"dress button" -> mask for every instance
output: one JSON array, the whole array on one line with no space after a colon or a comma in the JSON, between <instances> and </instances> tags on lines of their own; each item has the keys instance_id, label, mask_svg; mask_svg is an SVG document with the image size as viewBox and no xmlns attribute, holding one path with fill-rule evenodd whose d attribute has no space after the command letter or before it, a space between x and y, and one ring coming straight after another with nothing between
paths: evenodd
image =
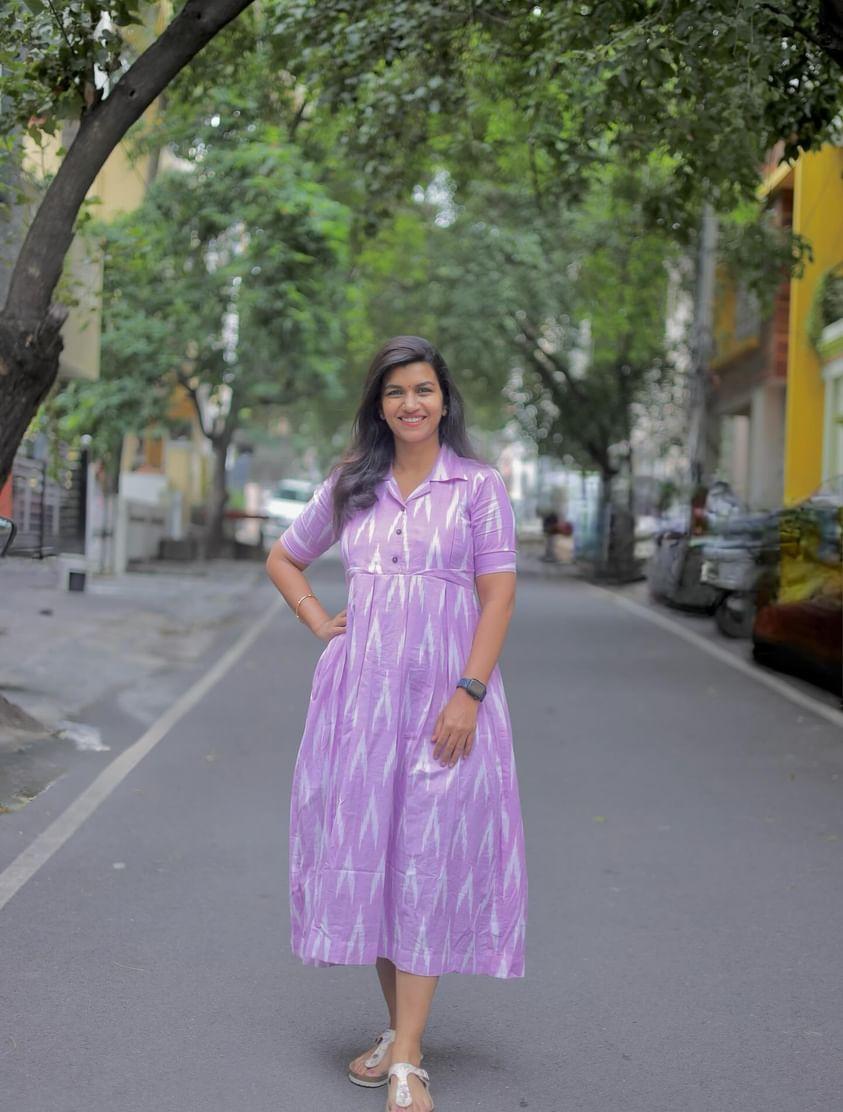
<instances>
[{"instance_id":1,"label":"dress button","mask_svg":"<svg viewBox=\"0 0 843 1112\"><path fill-rule=\"evenodd\" d=\"M403 533L402 532L402 530L400 527L396 529L396 533L399 534Z\"/></svg>"},{"instance_id":2,"label":"dress button","mask_svg":"<svg viewBox=\"0 0 843 1112\"><path fill-rule=\"evenodd\" d=\"M392 562L395 563L397 563L399 558L397 557L399 556L393 556L392 558Z\"/></svg>"}]
</instances>

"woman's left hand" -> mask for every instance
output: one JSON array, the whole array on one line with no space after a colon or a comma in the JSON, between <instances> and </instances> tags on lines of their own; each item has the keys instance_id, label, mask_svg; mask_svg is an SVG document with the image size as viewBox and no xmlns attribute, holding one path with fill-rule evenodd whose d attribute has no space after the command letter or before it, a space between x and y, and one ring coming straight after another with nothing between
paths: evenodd
<instances>
[{"instance_id":1,"label":"woman's left hand","mask_svg":"<svg viewBox=\"0 0 843 1112\"><path fill-rule=\"evenodd\" d=\"M479 706L479 702L462 689L457 689L437 717L432 740L435 744L433 756L444 765L453 766L460 757L466 758L472 749Z\"/></svg>"}]
</instances>

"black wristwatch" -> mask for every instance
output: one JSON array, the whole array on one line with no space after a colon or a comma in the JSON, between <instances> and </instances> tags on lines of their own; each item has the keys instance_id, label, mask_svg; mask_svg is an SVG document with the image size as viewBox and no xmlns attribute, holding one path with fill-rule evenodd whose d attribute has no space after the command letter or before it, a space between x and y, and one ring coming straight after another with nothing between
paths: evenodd
<instances>
[{"instance_id":1,"label":"black wristwatch","mask_svg":"<svg viewBox=\"0 0 843 1112\"><path fill-rule=\"evenodd\" d=\"M481 681L475 678L462 677L455 686L464 688L472 697L478 701L482 701L486 693L486 685Z\"/></svg>"}]
</instances>

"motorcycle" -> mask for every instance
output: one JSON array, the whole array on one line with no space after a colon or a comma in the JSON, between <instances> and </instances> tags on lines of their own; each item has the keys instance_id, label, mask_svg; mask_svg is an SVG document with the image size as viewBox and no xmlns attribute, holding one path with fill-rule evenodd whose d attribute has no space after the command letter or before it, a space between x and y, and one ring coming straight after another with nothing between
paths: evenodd
<instances>
[{"instance_id":1,"label":"motorcycle","mask_svg":"<svg viewBox=\"0 0 843 1112\"><path fill-rule=\"evenodd\" d=\"M725 481L717 480L683 518L665 524L654 536L655 547L646 569L651 598L677 608L713 614L723 599L723 591L704 580L702 573L705 547L711 543L711 538L724 532L730 522L746 515L746 510Z\"/></svg>"},{"instance_id":2,"label":"motorcycle","mask_svg":"<svg viewBox=\"0 0 843 1112\"><path fill-rule=\"evenodd\" d=\"M723 519L718 529L707 538L703 547L700 581L714 590L713 613L718 629L726 636L732 638L747 638L751 636L756 609L757 590L763 569L760 559L767 530L773 513L740 513Z\"/></svg>"}]
</instances>

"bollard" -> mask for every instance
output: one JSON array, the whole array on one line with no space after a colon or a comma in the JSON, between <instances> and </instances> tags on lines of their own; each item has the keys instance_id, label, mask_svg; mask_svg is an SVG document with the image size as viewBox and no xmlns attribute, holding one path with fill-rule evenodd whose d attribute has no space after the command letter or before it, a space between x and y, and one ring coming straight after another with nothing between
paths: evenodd
<instances>
[{"instance_id":1,"label":"bollard","mask_svg":"<svg viewBox=\"0 0 843 1112\"><path fill-rule=\"evenodd\" d=\"M61 589L73 592L80 592L85 591L87 575L87 560L84 555L70 554L60 554L58 558L59 578Z\"/></svg>"}]
</instances>

